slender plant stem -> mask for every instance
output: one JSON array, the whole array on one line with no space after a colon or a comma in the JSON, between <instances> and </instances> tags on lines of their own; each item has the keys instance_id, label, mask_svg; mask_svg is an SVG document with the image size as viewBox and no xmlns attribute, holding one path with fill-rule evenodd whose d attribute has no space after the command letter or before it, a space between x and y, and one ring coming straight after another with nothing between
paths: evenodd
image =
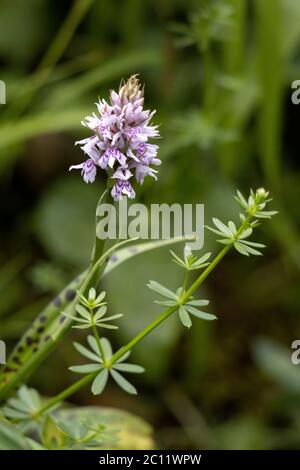
<instances>
[{"instance_id":1,"label":"slender plant stem","mask_svg":"<svg viewBox=\"0 0 300 470\"><path fill-rule=\"evenodd\" d=\"M54 406L58 403L63 401L70 396L89 383L98 373L98 371L97 371L85 376L80 380L76 382L57 395L51 399L36 413L35 417L37 418Z\"/></svg>"},{"instance_id":2,"label":"slender plant stem","mask_svg":"<svg viewBox=\"0 0 300 470\"><path fill-rule=\"evenodd\" d=\"M102 359L104 365L106 362L105 353L103 348L101 342L98 332L97 327L95 324L93 324L92 329L94 336L96 340L99 351ZM94 316L92 311L90 312L92 321L94 321Z\"/></svg>"},{"instance_id":3,"label":"slender plant stem","mask_svg":"<svg viewBox=\"0 0 300 470\"><path fill-rule=\"evenodd\" d=\"M178 310L179 303L167 309L163 312L139 333L128 343L119 349L106 364L106 367L109 368L127 352L129 351L154 330L158 326L168 318L172 314ZM250 220L254 214L248 214L247 218L244 220L236 234L235 238L232 243L225 246L194 282L180 300L180 304L184 304L203 282L211 272L219 263L232 247L235 241L248 225ZM96 376L98 372L92 372L53 398L39 411L38 415L40 415L45 411L46 411L60 401L64 400L78 390L92 381Z\"/></svg>"},{"instance_id":4,"label":"slender plant stem","mask_svg":"<svg viewBox=\"0 0 300 470\"><path fill-rule=\"evenodd\" d=\"M187 268L186 270L183 282L180 296L183 297L185 292L186 286L189 278L190 272Z\"/></svg>"},{"instance_id":5,"label":"slender plant stem","mask_svg":"<svg viewBox=\"0 0 300 470\"><path fill-rule=\"evenodd\" d=\"M111 365L115 363L121 357L134 346L138 343L154 329L167 318L178 309L178 305L173 306L175 307L171 307L166 310L152 322L141 332L136 336L126 345L119 349L112 357L110 361ZM184 295L180 302L182 304L186 303L190 297L197 289L211 272L223 258L232 247L234 242L233 240L232 243L225 246L194 282ZM249 214L240 227L236 235L237 239L247 226L253 214Z\"/></svg>"},{"instance_id":6,"label":"slender plant stem","mask_svg":"<svg viewBox=\"0 0 300 470\"><path fill-rule=\"evenodd\" d=\"M164 321L173 313L178 309L178 305L173 306L168 308L148 325L126 345L122 347L114 354L109 362L110 367L127 352L130 350L143 339L158 326Z\"/></svg>"},{"instance_id":7,"label":"slender plant stem","mask_svg":"<svg viewBox=\"0 0 300 470\"><path fill-rule=\"evenodd\" d=\"M163 322L173 313L178 309L178 305L171 306L163 312L147 326L126 345L122 347L115 353L107 364L107 367L110 367L127 352L130 350L143 339L158 326ZM94 372L87 375L82 379L76 382L71 386L53 398L39 411L38 415L40 415L60 401L64 400L81 388L91 382L97 374L99 372ZM182 300L183 304L189 297L199 286L230 249L232 245L226 245L213 261L197 279L187 292Z\"/></svg>"}]
</instances>

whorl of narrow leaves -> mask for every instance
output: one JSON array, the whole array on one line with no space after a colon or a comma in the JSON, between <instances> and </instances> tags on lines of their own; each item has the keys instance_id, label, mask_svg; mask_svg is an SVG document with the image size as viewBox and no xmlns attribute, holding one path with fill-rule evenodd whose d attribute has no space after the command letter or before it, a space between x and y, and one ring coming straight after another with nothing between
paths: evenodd
<instances>
[{"instance_id":1,"label":"whorl of narrow leaves","mask_svg":"<svg viewBox=\"0 0 300 470\"><path fill-rule=\"evenodd\" d=\"M78 343L74 343L74 346L78 352L86 358L92 361L91 363L70 367L71 371L81 374L89 374L93 372L99 371L93 381L91 390L94 395L98 395L102 393L108 381L109 375L125 392L132 394L137 394L135 387L119 372L132 373L143 373L145 369L138 365L123 362L130 356L130 351L126 353L118 360L112 364L110 362L112 358L113 354L112 348L110 342L105 338L101 338L100 342L105 355L105 361L104 363L95 337L90 334L87 339L90 349Z\"/></svg>"},{"instance_id":2,"label":"whorl of narrow leaves","mask_svg":"<svg viewBox=\"0 0 300 470\"><path fill-rule=\"evenodd\" d=\"M32 419L41 407L42 403L41 397L36 390L23 385L17 392L17 396L10 399L7 404L2 410L5 417L11 419L19 421L27 421Z\"/></svg>"},{"instance_id":3,"label":"whorl of narrow leaves","mask_svg":"<svg viewBox=\"0 0 300 470\"><path fill-rule=\"evenodd\" d=\"M205 320L215 320L217 317L214 315L200 310L195 307L200 307L207 306L210 302L207 300L198 300L191 297L185 302L183 303L181 298L182 288L179 288L176 293L172 292L167 288L155 281L150 281L147 285L150 289L156 292L169 300L157 301L154 302L165 307L175 307L174 311L178 310L180 320L183 325L189 329L192 325L192 321L190 317L190 314L198 318Z\"/></svg>"},{"instance_id":4,"label":"whorl of narrow leaves","mask_svg":"<svg viewBox=\"0 0 300 470\"><path fill-rule=\"evenodd\" d=\"M80 324L73 326L73 328L80 329L86 329L95 327L110 329L118 329L118 326L107 323L120 318L124 315L122 314L118 314L111 316L105 316L107 309L107 302L103 302L106 293L102 291L98 297L96 297L96 292L94 288L89 289L89 294L88 298L84 297L79 291L77 293L80 299L80 303L75 307L78 317L65 312L62 312L65 316L73 320L75 322Z\"/></svg>"},{"instance_id":5,"label":"whorl of narrow leaves","mask_svg":"<svg viewBox=\"0 0 300 470\"><path fill-rule=\"evenodd\" d=\"M173 259L174 262L185 269L189 271L201 269L209 265L209 262L206 261L211 257L211 253L207 253L198 259L192 252L191 247L187 244L186 243L184 250L184 259L182 259L176 255L173 251L169 251L172 255Z\"/></svg>"},{"instance_id":6,"label":"whorl of narrow leaves","mask_svg":"<svg viewBox=\"0 0 300 470\"><path fill-rule=\"evenodd\" d=\"M229 221L227 225L217 218L212 218L214 227L207 226L208 229L219 236L218 242L225 245L233 245L238 252L246 256L253 255L259 255L263 254L256 248L264 248L266 245L247 240L252 234L254 229L259 223L259 219L270 219L272 216L277 214L277 211L265 211L266 204L272 200L268 198L269 193L262 188L260 188L255 192L251 190L247 201L239 190L237 191L236 200L243 209L244 213L239 213L242 224L238 229L233 221Z\"/></svg>"}]
</instances>

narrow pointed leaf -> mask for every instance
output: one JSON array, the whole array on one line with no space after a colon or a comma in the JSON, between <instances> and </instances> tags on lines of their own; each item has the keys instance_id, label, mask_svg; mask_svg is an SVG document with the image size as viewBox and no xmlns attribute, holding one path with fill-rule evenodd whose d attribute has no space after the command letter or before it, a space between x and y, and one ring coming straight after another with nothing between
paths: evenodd
<instances>
[{"instance_id":1,"label":"narrow pointed leaf","mask_svg":"<svg viewBox=\"0 0 300 470\"><path fill-rule=\"evenodd\" d=\"M254 247L261 248L265 248L266 246L260 243L258 243L246 240L244 240L241 242L245 245L248 245Z\"/></svg>"},{"instance_id":2,"label":"narrow pointed leaf","mask_svg":"<svg viewBox=\"0 0 300 470\"><path fill-rule=\"evenodd\" d=\"M109 374L108 369L103 369L96 377L93 382L92 385L91 390L94 395L98 395L102 393L107 383Z\"/></svg>"},{"instance_id":3,"label":"narrow pointed leaf","mask_svg":"<svg viewBox=\"0 0 300 470\"><path fill-rule=\"evenodd\" d=\"M235 242L234 241L234 246L238 252L240 252L242 255L249 256L249 254L245 248L242 244L243 243Z\"/></svg>"},{"instance_id":4,"label":"narrow pointed leaf","mask_svg":"<svg viewBox=\"0 0 300 470\"><path fill-rule=\"evenodd\" d=\"M107 311L107 307L105 306L101 306L96 312L94 315L94 320L96 321L103 317Z\"/></svg>"},{"instance_id":5,"label":"narrow pointed leaf","mask_svg":"<svg viewBox=\"0 0 300 470\"><path fill-rule=\"evenodd\" d=\"M229 221L228 223L228 227L232 234L235 235L237 231L236 227L234 223L235 222Z\"/></svg>"},{"instance_id":6,"label":"narrow pointed leaf","mask_svg":"<svg viewBox=\"0 0 300 470\"><path fill-rule=\"evenodd\" d=\"M94 336L90 335L87 338L87 340L90 346L94 352L98 355L99 353L99 348L96 340Z\"/></svg>"},{"instance_id":7,"label":"narrow pointed leaf","mask_svg":"<svg viewBox=\"0 0 300 470\"><path fill-rule=\"evenodd\" d=\"M90 320L91 317L90 312L87 311L86 308L81 305L76 305L76 310L79 314L79 315L88 320Z\"/></svg>"},{"instance_id":8,"label":"narrow pointed leaf","mask_svg":"<svg viewBox=\"0 0 300 470\"><path fill-rule=\"evenodd\" d=\"M108 317L103 318L100 322L101 323L103 321L109 321L118 319L124 316L124 314L118 314Z\"/></svg>"},{"instance_id":9,"label":"narrow pointed leaf","mask_svg":"<svg viewBox=\"0 0 300 470\"><path fill-rule=\"evenodd\" d=\"M101 360L100 356L93 352L88 349L79 343L75 342L73 343L75 348L80 354L89 359L96 362L101 362Z\"/></svg>"},{"instance_id":10,"label":"narrow pointed leaf","mask_svg":"<svg viewBox=\"0 0 300 470\"><path fill-rule=\"evenodd\" d=\"M207 306L209 304L209 300L204 300L204 299L202 300L194 300L188 301L186 305L197 306Z\"/></svg>"},{"instance_id":11,"label":"narrow pointed leaf","mask_svg":"<svg viewBox=\"0 0 300 470\"><path fill-rule=\"evenodd\" d=\"M178 303L175 301L156 301L158 300L154 301L154 303L164 306L170 307L173 306L174 306Z\"/></svg>"},{"instance_id":12,"label":"narrow pointed leaf","mask_svg":"<svg viewBox=\"0 0 300 470\"><path fill-rule=\"evenodd\" d=\"M192 326L192 322L189 315L188 311L181 305L180 304L179 311L179 316L182 323L185 327L189 328Z\"/></svg>"},{"instance_id":13,"label":"narrow pointed leaf","mask_svg":"<svg viewBox=\"0 0 300 470\"><path fill-rule=\"evenodd\" d=\"M102 347L104 351L105 357L106 359L110 359L111 358L113 353L111 345L108 339L106 338L101 338L100 342L101 342Z\"/></svg>"},{"instance_id":14,"label":"narrow pointed leaf","mask_svg":"<svg viewBox=\"0 0 300 470\"><path fill-rule=\"evenodd\" d=\"M156 292L165 297L172 299L177 300L177 298L176 294L172 292L172 291L158 283L159 282L153 281L151 280L147 285L150 289Z\"/></svg>"},{"instance_id":15,"label":"narrow pointed leaf","mask_svg":"<svg viewBox=\"0 0 300 470\"><path fill-rule=\"evenodd\" d=\"M254 255L258 255L261 256L262 254L262 253L247 245L244 245L243 243L243 248L250 254Z\"/></svg>"},{"instance_id":16,"label":"narrow pointed leaf","mask_svg":"<svg viewBox=\"0 0 300 470\"><path fill-rule=\"evenodd\" d=\"M223 223L218 219L216 218L212 218L214 225L224 234L230 237L232 236L232 234L229 228Z\"/></svg>"},{"instance_id":17,"label":"narrow pointed leaf","mask_svg":"<svg viewBox=\"0 0 300 470\"><path fill-rule=\"evenodd\" d=\"M125 372L132 373L142 373L146 370L144 368L138 365L133 364L117 363L113 366L113 369Z\"/></svg>"},{"instance_id":18,"label":"narrow pointed leaf","mask_svg":"<svg viewBox=\"0 0 300 470\"><path fill-rule=\"evenodd\" d=\"M253 229L251 228L249 228L245 230L239 237L239 239L245 239L251 235L253 231Z\"/></svg>"},{"instance_id":19,"label":"narrow pointed leaf","mask_svg":"<svg viewBox=\"0 0 300 470\"><path fill-rule=\"evenodd\" d=\"M125 391L130 394L137 395L137 391L135 387L126 379L118 372L115 370L113 369L110 371L113 378L118 385Z\"/></svg>"},{"instance_id":20,"label":"narrow pointed leaf","mask_svg":"<svg viewBox=\"0 0 300 470\"><path fill-rule=\"evenodd\" d=\"M121 359L118 359L116 363L118 363L122 362L126 360L130 357L131 353L131 351L127 351L124 355L119 358Z\"/></svg>"},{"instance_id":21,"label":"narrow pointed leaf","mask_svg":"<svg viewBox=\"0 0 300 470\"><path fill-rule=\"evenodd\" d=\"M33 409L35 408L35 404L32 398L30 391L31 390L24 385L19 389L18 394L21 400L27 405L29 409Z\"/></svg>"},{"instance_id":22,"label":"narrow pointed leaf","mask_svg":"<svg viewBox=\"0 0 300 470\"><path fill-rule=\"evenodd\" d=\"M186 305L186 309L187 309L189 313L201 319L208 320L214 320L218 318L214 315L206 312L201 311L197 309L192 306Z\"/></svg>"},{"instance_id":23,"label":"narrow pointed leaf","mask_svg":"<svg viewBox=\"0 0 300 470\"><path fill-rule=\"evenodd\" d=\"M89 323L85 323L87 324L77 325L73 325L72 328L75 329L89 329L91 328L91 324Z\"/></svg>"},{"instance_id":24,"label":"narrow pointed leaf","mask_svg":"<svg viewBox=\"0 0 300 470\"><path fill-rule=\"evenodd\" d=\"M101 322L97 323L96 322L96 326L98 326L100 328L110 329L114 330L112 329L116 329L120 328L118 326L104 323L99 323Z\"/></svg>"},{"instance_id":25,"label":"narrow pointed leaf","mask_svg":"<svg viewBox=\"0 0 300 470\"><path fill-rule=\"evenodd\" d=\"M82 374L86 374L97 371L98 370L102 367L100 364L86 364L82 365L72 366L69 368L70 371Z\"/></svg>"}]
</instances>

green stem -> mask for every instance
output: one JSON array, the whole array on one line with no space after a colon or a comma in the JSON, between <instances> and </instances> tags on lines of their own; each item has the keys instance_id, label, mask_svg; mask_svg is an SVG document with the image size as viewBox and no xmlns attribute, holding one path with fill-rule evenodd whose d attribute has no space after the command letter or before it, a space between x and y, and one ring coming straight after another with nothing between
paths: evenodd
<instances>
[{"instance_id":1,"label":"green stem","mask_svg":"<svg viewBox=\"0 0 300 470\"><path fill-rule=\"evenodd\" d=\"M126 345L118 350L111 358L110 363L112 365L134 346L138 343L154 329L167 318L178 309L178 305L173 306L175 307L171 307L166 310L135 337ZM194 282L184 295L180 302L182 304L186 303L190 297L197 289L211 272L223 258L232 247L235 240L233 240L231 244L225 246ZM236 239L241 234L248 225L249 221L254 214L249 214L240 227L236 234Z\"/></svg>"},{"instance_id":2,"label":"green stem","mask_svg":"<svg viewBox=\"0 0 300 470\"><path fill-rule=\"evenodd\" d=\"M129 351L154 330L158 326L167 319L170 315L178 310L178 305L171 306L163 312L147 326L128 343L117 351L106 365L109 368L127 352ZM232 243L224 247L200 275L191 286L180 301L181 304L184 304L203 282L211 272L218 264L232 247L235 241L248 225L249 221L253 217L254 213L253 214L249 214L240 227L236 234L236 236ZM88 384L94 379L98 372L94 372L87 375L60 394L53 398L45 407L40 410L39 415L43 412L51 407L58 402L63 400L82 387Z\"/></svg>"},{"instance_id":3,"label":"green stem","mask_svg":"<svg viewBox=\"0 0 300 470\"><path fill-rule=\"evenodd\" d=\"M98 332L97 327L94 323L92 326L92 330L97 343L98 348L102 359L104 365L106 362L105 353L103 348L101 342ZM91 316L92 322L94 322L94 317L92 309L90 312Z\"/></svg>"},{"instance_id":4,"label":"green stem","mask_svg":"<svg viewBox=\"0 0 300 470\"><path fill-rule=\"evenodd\" d=\"M97 371L91 374L87 375L80 380L76 382L57 395L51 399L36 413L35 418L37 419L44 413L56 405L56 404L65 400L70 396L89 383L99 372Z\"/></svg>"},{"instance_id":5,"label":"green stem","mask_svg":"<svg viewBox=\"0 0 300 470\"><path fill-rule=\"evenodd\" d=\"M164 321L173 313L178 309L178 304L167 309L147 326L126 345L122 347L114 354L109 362L110 367L127 352L130 350L143 339L152 331Z\"/></svg>"},{"instance_id":6,"label":"green stem","mask_svg":"<svg viewBox=\"0 0 300 470\"><path fill-rule=\"evenodd\" d=\"M188 280L189 279L190 271L187 269L185 273L185 274L181 290L181 294L180 297L183 298L185 291Z\"/></svg>"}]
</instances>

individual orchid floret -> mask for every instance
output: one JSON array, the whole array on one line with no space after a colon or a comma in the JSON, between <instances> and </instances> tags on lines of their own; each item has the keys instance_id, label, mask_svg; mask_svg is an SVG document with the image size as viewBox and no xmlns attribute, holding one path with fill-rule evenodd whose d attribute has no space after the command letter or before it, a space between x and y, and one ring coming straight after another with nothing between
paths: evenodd
<instances>
[{"instance_id":1,"label":"individual orchid floret","mask_svg":"<svg viewBox=\"0 0 300 470\"><path fill-rule=\"evenodd\" d=\"M84 162L80 164L71 166L69 170L76 169L81 169L81 174L83 178L83 180L87 183L92 183L94 182L96 177L97 169L95 162L91 159L89 159Z\"/></svg>"},{"instance_id":2,"label":"individual orchid floret","mask_svg":"<svg viewBox=\"0 0 300 470\"><path fill-rule=\"evenodd\" d=\"M125 195L132 199L135 198L135 192L132 186L129 181L132 175L131 171L127 169L123 169L119 168L114 174L112 178L117 180L117 181L114 186L111 193L113 198L116 200L120 200L121 199L123 195Z\"/></svg>"},{"instance_id":3,"label":"individual orchid floret","mask_svg":"<svg viewBox=\"0 0 300 470\"><path fill-rule=\"evenodd\" d=\"M157 171L152 167L160 165L161 161L157 157L158 146L148 142L149 138L159 137L158 128L150 123L155 111L144 110L144 90L141 86L137 76L133 75L127 82L122 82L118 92L111 90L109 103L102 99L96 104L99 115L95 114L87 117L82 121L83 125L94 132L92 136L77 142L88 157L87 161L77 165L72 165L70 169L80 169L85 183L94 182L98 167L107 172L109 177L117 180L111 191L111 195L115 200L119 200L125 195L131 198L135 198L135 192L129 180L133 175L139 184L143 184L145 177L150 176L157 180Z\"/></svg>"}]
</instances>

